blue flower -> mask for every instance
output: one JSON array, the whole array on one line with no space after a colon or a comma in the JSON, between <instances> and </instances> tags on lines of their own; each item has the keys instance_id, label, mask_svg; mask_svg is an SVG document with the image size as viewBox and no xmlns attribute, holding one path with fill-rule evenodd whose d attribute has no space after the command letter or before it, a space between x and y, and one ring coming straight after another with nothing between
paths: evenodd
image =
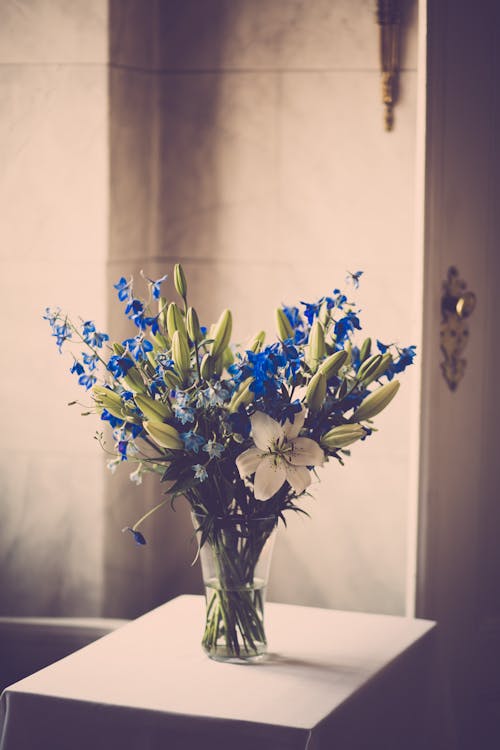
<instances>
[{"instance_id":1,"label":"blue flower","mask_svg":"<svg viewBox=\"0 0 500 750\"><path fill-rule=\"evenodd\" d=\"M85 371L84 367L83 366L79 361L75 359L73 364L70 370L71 373L75 373L79 375L82 375Z\"/></svg>"},{"instance_id":2,"label":"blue flower","mask_svg":"<svg viewBox=\"0 0 500 750\"><path fill-rule=\"evenodd\" d=\"M125 277L121 277L117 283L113 285L115 289L117 289L118 293L118 297L121 302L125 301L130 299L130 293L131 281L126 281Z\"/></svg>"},{"instance_id":3,"label":"blue flower","mask_svg":"<svg viewBox=\"0 0 500 750\"><path fill-rule=\"evenodd\" d=\"M412 344L412 346L404 348L400 350L398 348L399 359L394 362L391 368L393 373L395 374L403 372L407 367L413 364L413 360L416 355L416 346Z\"/></svg>"},{"instance_id":4,"label":"blue flower","mask_svg":"<svg viewBox=\"0 0 500 750\"><path fill-rule=\"evenodd\" d=\"M108 421L112 428L120 427L124 424L123 420L116 417L109 412L104 408L100 417L102 421Z\"/></svg>"},{"instance_id":5,"label":"blue flower","mask_svg":"<svg viewBox=\"0 0 500 750\"><path fill-rule=\"evenodd\" d=\"M109 340L109 336L105 333L101 333L96 331L95 324L91 321L85 321L82 326L82 337L85 342L90 346L94 346L100 349L105 341Z\"/></svg>"},{"instance_id":6,"label":"blue flower","mask_svg":"<svg viewBox=\"0 0 500 750\"><path fill-rule=\"evenodd\" d=\"M213 440L209 440L203 447L203 451L207 452L210 458L220 458L224 451L224 446L221 444Z\"/></svg>"},{"instance_id":7,"label":"blue flower","mask_svg":"<svg viewBox=\"0 0 500 750\"><path fill-rule=\"evenodd\" d=\"M60 354L62 351L62 346L65 341L72 338L72 334L71 329L67 322L65 322L59 325L54 324L52 327L54 332L52 336L56 337L56 345L58 346Z\"/></svg>"},{"instance_id":8,"label":"blue flower","mask_svg":"<svg viewBox=\"0 0 500 750\"><path fill-rule=\"evenodd\" d=\"M88 367L89 371L95 371L98 360L98 355L93 352L89 353L82 353L83 363Z\"/></svg>"},{"instance_id":9,"label":"blue flower","mask_svg":"<svg viewBox=\"0 0 500 750\"><path fill-rule=\"evenodd\" d=\"M387 353L386 352L389 347L389 345L386 345L377 339L376 341L377 349L378 347L380 353L383 354Z\"/></svg>"},{"instance_id":10,"label":"blue flower","mask_svg":"<svg viewBox=\"0 0 500 750\"><path fill-rule=\"evenodd\" d=\"M152 351L153 348L152 343L142 337L142 335L135 336L137 337L124 340L122 343L130 352L136 361L141 361L145 358L147 352Z\"/></svg>"},{"instance_id":11,"label":"blue flower","mask_svg":"<svg viewBox=\"0 0 500 750\"><path fill-rule=\"evenodd\" d=\"M191 423L195 421L195 417L194 410L190 407L179 404L175 404L173 409L175 416L183 425L187 423Z\"/></svg>"},{"instance_id":12,"label":"blue flower","mask_svg":"<svg viewBox=\"0 0 500 750\"><path fill-rule=\"evenodd\" d=\"M113 355L109 360L107 364L107 368L116 378L125 376L130 368L134 366L134 362L128 357L123 355Z\"/></svg>"},{"instance_id":13,"label":"blue flower","mask_svg":"<svg viewBox=\"0 0 500 750\"><path fill-rule=\"evenodd\" d=\"M48 307L44 310L46 314L42 317L49 322L49 325L53 328L56 322L59 318L60 312L60 308L52 309Z\"/></svg>"},{"instance_id":14,"label":"blue flower","mask_svg":"<svg viewBox=\"0 0 500 750\"><path fill-rule=\"evenodd\" d=\"M180 434L180 436L184 443L185 449L192 452L198 454L200 447L204 445L206 439L191 430Z\"/></svg>"},{"instance_id":15,"label":"blue flower","mask_svg":"<svg viewBox=\"0 0 500 750\"><path fill-rule=\"evenodd\" d=\"M349 283L352 281L354 287L356 290L359 286L359 280L361 276L362 274L363 276L363 271L358 271L354 273L352 273L348 271L348 275L346 277L346 282Z\"/></svg>"},{"instance_id":16,"label":"blue flower","mask_svg":"<svg viewBox=\"0 0 500 750\"><path fill-rule=\"evenodd\" d=\"M136 544L141 545L141 546L146 545L146 541L144 537L140 532L133 529L134 528L127 527L122 530L123 532L127 531L131 532L133 536L136 543Z\"/></svg>"},{"instance_id":17,"label":"blue flower","mask_svg":"<svg viewBox=\"0 0 500 750\"><path fill-rule=\"evenodd\" d=\"M324 302L324 298L320 298L317 302L313 303L308 303L301 301L301 303L304 307L304 314L309 324L312 325L313 321L319 314L320 309L323 302Z\"/></svg>"},{"instance_id":18,"label":"blue flower","mask_svg":"<svg viewBox=\"0 0 500 750\"><path fill-rule=\"evenodd\" d=\"M148 279L151 285L151 289L152 295L154 299L159 299L161 294L160 288L162 283L169 277L166 273L165 275L155 281Z\"/></svg>"},{"instance_id":19,"label":"blue flower","mask_svg":"<svg viewBox=\"0 0 500 750\"><path fill-rule=\"evenodd\" d=\"M80 375L78 379L78 383L83 386L88 390L96 383L97 379L95 376L89 373L85 373Z\"/></svg>"},{"instance_id":20,"label":"blue flower","mask_svg":"<svg viewBox=\"0 0 500 750\"><path fill-rule=\"evenodd\" d=\"M335 324L334 331L336 339L337 345L342 344L349 335L355 329L361 330L359 319L354 311L349 310L344 317L339 319Z\"/></svg>"},{"instance_id":21,"label":"blue flower","mask_svg":"<svg viewBox=\"0 0 500 750\"><path fill-rule=\"evenodd\" d=\"M196 464L192 466L192 467L196 479L200 480L202 482L206 480L208 476L206 469L203 465L199 464Z\"/></svg>"},{"instance_id":22,"label":"blue flower","mask_svg":"<svg viewBox=\"0 0 500 750\"><path fill-rule=\"evenodd\" d=\"M127 450L129 443L129 441L125 440L119 440L116 446L119 453L122 461L126 461L127 459Z\"/></svg>"}]
</instances>

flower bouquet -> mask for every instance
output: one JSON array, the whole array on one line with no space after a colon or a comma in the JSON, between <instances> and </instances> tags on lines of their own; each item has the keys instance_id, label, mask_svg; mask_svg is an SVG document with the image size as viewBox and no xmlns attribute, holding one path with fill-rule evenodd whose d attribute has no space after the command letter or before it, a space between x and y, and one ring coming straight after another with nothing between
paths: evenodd
<instances>
[{"instance_id":1,"label":"flower bouquet","mask_svg":"<svg viewBox=\"0 0 500 750\"><path fill-rule=\"evenodd\" d=\"M415 347L400 348L377 341L375 353L368 337L357 347L352 334L361 329L358 310L339 289L317 301L276 310L277 340L267 344L262 330L245 346L231 346L232 316L227 308L210 328L201 327L196 310L188 304L187 283L182 267L177 263L172 277L179 301L167 301L160 290L167 277L154 280L143 277L148 290L147 300L135 295L132 279L121 278L115 287L136 335L115 344L88 319L75 324L58 309L45 311L58 347L76 345L71 370L92 397L91 410L110 425L115 445L108 466L113 470L123 462L135 464L130 478L139 484L145 471L157 473L165 486L165 497L127 530L139 545L147 544L141 526L152 514L181 495L189 502L199 545L206 592L206 624L202 645L211 658L242 661L258 659L266 650L263 613L269 556L277 523L289 511L305 513L300 503L319 467L331 459L343 463L351 444L369 438L374 430L372 419L391 402L400 385L393 377L413 362ZM348 277L357 288L361 271ZM102 433L97 434L102 446L107 447Z\"/></svg>"}]
</instances>

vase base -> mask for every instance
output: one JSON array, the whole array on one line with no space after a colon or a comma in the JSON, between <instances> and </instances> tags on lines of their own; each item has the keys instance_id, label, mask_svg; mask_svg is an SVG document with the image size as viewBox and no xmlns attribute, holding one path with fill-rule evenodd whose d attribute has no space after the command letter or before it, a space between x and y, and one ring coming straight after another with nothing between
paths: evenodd
<instances>
[{"instance_id":1,"label":"vase base","mask_svg":"<svg viewBox=\"0 0 500 750\"><path fill-rule=\"evenodd\" d=\"M238 654L224 646L221 646L211 650L203 649L209 658L215 661L234 664L253 664L261 662L267 658L267 647L263 644L262 649L260 650L248 652L242 651Z\"/></svg>"}]
</instances>

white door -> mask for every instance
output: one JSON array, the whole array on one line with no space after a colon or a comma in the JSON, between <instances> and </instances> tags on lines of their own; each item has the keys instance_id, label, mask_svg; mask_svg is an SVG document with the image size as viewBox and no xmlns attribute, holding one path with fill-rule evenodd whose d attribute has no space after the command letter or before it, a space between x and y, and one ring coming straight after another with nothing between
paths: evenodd
<instances>
[{"instance_id":1,"label":"white door","mask_svg":"<svg viewBox=\"0 0 500 750\"><path fill-rule=\"evenodd\" d=\"M424 326L419 541L417 597L417 615L439 620L446 655L459 748L486 750L500 748L500 437L500 333L500 8L495 0L429 0L427 11L427 108L424 243ZM453 265L477 298L476 309L468 320L469 338L462 356L466 361L465 374L454 392L447 386L440 368L441 285Z\"/></svg>"}]
</instances>

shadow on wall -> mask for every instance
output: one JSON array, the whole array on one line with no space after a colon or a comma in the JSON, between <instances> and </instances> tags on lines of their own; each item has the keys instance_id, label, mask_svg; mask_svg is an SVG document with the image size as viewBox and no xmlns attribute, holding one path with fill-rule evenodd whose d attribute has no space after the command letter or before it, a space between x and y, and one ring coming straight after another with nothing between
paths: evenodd
<instances>
[{"instance_id":1,"label":"shadow on wall","mask_svg":"<svg viewBox=\"0 0 500 750\"><path fill-rule=\"evenodd\" d=\"M112 339L119 341L132 335L113 287L119 277L133 275L139 283L141 269L151 278L162 275L178 260L187 266L193 300L202 296L210 316L218 307L207 294L206 267L198 276L190 271L186 248L191 243L186 234L194 230L209 250L217 241L216 221L197 223L218 193L218 158L213 137L218 116L220 74L196 75L194 88L185 63L207 53L216 69L227 29L226 16L230 10L223 5L214 14L212 4L161 2L136 3L111 0L109 8L109 139L110 149L109 178L110 212L108 269L108 329ZM128 534L121 534L122 527L129 526L163 499L163 488L156 477L147 477L139 488L127 478L134 467L126 465L106 481L104 536L104 615L134 617L182 593L202 593L199 565L191 566L196 553L191 540L193 532L187 504L181 498L173 511L167 504L141 528L149 544L139 549ZM172 59L171 44L178 52L178 59Z\"/></svg>"}]
</instances>

